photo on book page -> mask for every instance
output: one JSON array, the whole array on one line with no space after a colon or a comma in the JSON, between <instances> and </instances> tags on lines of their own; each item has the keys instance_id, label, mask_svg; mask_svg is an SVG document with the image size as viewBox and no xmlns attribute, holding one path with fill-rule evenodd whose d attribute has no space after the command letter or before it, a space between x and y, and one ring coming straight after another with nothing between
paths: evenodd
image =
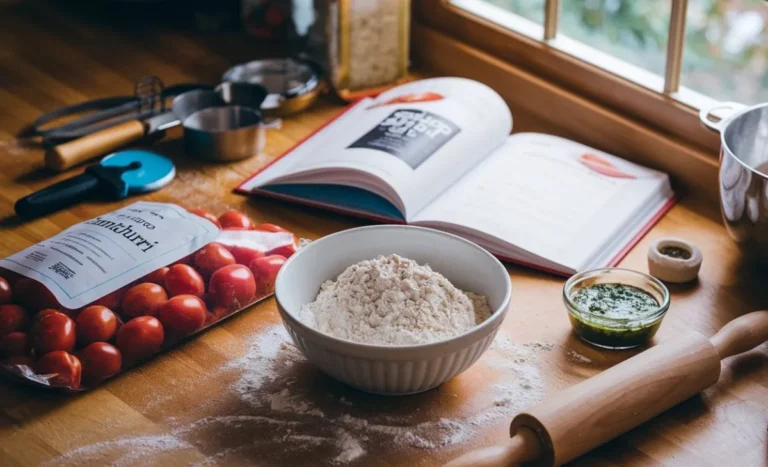
<instances>
[{"instance_id":1,"label":"photo on book page","mask_svg":"<svg viewBox=\"0 0 768 467\"><path fill-rule=\"evenodd\" d=\"M458 126L449 120L433 113L418 109L398 109L393 112L367 133L347 147L350 148L361 148L377 150L390 154L403 161L414 170L435 153L461 130Z\"/></svg>"}]
</instances>

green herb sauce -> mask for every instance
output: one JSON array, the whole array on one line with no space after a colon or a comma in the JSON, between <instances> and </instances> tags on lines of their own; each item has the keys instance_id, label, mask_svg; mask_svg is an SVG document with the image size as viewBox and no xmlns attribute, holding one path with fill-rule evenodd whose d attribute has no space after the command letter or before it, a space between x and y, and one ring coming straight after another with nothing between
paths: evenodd
<instances>
[{"instance_id":1,"label":"green herb sauce","mask_svg":"<svg viewBox=\"0 0 768 467\"><path fill-rule=\"evenodd\" d=\"M659 303L652 295L637 287L619 283L603 283L590 285L580 289L570 297L576 307L569 315L576 335L593 344L603 347L619 349L636 347L648 341L656 333L661 321L661 316L656 319L651 318L659 309Z\"/></svg>"},{"instance_id":2,"label":"green herb sauce","mask_svg":"<svg viewBox=\"0 0 768 467\"><path fill-rule=\"evenodd\" d=\"M665 246L658 251L663 255L673 258L687 260L691 258L691 252L683 248L675 246Z\"/></svg>"}]
</instances>

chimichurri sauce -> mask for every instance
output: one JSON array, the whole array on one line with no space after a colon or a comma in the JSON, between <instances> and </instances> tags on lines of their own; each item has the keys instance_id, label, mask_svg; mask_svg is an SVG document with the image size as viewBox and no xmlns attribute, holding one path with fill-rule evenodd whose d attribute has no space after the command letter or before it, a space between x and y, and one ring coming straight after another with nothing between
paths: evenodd
<instances>
[{"instance_id":1,"label":"chimichurri sauce","mask_svg":"<svg viewBox=\"0 0 768 467\"><path fill-rule=\"evenodd\" d=\"M579 290L572 298L573 302L583 311L614 319L630 319L648 316L658 309L659 304L653 296L641 289L633 286L619 283L602 283L590 285Z\"/></svg>"},{"instance_id":2,"label":"chimichurri sauce","mask_svg":"<svg viewBox=\"0 0 768 467\"><path fill-rule=\"evenodd\" d=\"M601 283L589 285L578 290L571 297L571 302L577 307L569 314L575 334L588 342L601 347L616 349L625 349L635 347L649 341L657 331L663 316L653 316L659 311L660 305L652 295L639 288L630 285L618 283Z\"/></svg>"}]
</instances>

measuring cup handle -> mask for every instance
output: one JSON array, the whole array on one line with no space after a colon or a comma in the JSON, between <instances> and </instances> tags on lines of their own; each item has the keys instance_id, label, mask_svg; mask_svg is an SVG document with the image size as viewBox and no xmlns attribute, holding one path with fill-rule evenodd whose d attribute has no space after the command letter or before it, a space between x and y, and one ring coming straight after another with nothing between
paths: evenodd
<instances>
[{"instance_id":1,"label":"measuring cup handle","mask_svg":"<svg viewBox=\"0 0 768 467\"><path fill-rule=\"evenodd\" d=\"M748 107L746 105L735 102L718 102L710 106L701 109L699 113L699 117L702 124L711 130L719 132L723 131L725 127L725 123L732 117L746 108ZM727 115L723 117L719 117L713 113L719 110L728 111ZM712 117L719 118L719 120L712 120Z\"/></svg>"}]
</instances>

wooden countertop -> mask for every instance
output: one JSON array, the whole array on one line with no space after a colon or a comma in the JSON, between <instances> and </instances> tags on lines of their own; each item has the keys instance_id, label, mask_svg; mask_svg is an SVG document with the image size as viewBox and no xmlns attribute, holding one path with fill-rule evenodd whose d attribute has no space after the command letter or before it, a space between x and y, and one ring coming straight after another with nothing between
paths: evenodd
<instances>
[{"instance_id":1,"label":"wooden countertop","mask_svg":"<svg viewBox=\"0 0 768 467\"><path fill-rule=\"evenodd\" d=\"M0 382L0 465L129 465L242 464L433 465L476 447L505 439L511 417L534 401L607 368L634 353L601 351L573 339L560 295L563 280L510 265L513 288L513 307L493 348L468 371L435 390L415 396L390 398L362 394L336 382L313 368L289 345L272 299L257 305L179 348L86 393L70 397ZM232 33L205 34L178 32L121 21L119 26L76 17L55 6L5 1L0 8L0 166L0 256L5 256L56 233L70 225L141 198L133 198L121 203L91 202L33 222L22 223L13 216L12 206L17 198L79 171L53 176L41 170L41 151L16 147L12 135L43 112L88 98L130 93L135 79L152 72L167 82L213 81L226 67L253 57L253 41ZM768 465L768 345L724 362L720 383L576 462L580 465ZM672 287L672 306L656 340L674 339L681 331L692 329L710 335L733 318L768 304L767 271L742 258L726 235L714 208L688 198L672 209L621 264L625 267L646 271L645 251L653 240L663 236L682 236L700 245L705 257L698 283ZM357 220L275 201L237 196L230 191L239 181L339 112L341 107L327 99L306 114L285 121L282 130L270 132L265 155L229 165L204 164L184 158L177 130L152 147L176 159L179 175L167 188L142 198L216 210L240 208L258 220L278 223L310 239L362 224ZM526 115L515 115L524 128L547 129L541 122L527 124Z\"/></svg>"}]
</instances>

